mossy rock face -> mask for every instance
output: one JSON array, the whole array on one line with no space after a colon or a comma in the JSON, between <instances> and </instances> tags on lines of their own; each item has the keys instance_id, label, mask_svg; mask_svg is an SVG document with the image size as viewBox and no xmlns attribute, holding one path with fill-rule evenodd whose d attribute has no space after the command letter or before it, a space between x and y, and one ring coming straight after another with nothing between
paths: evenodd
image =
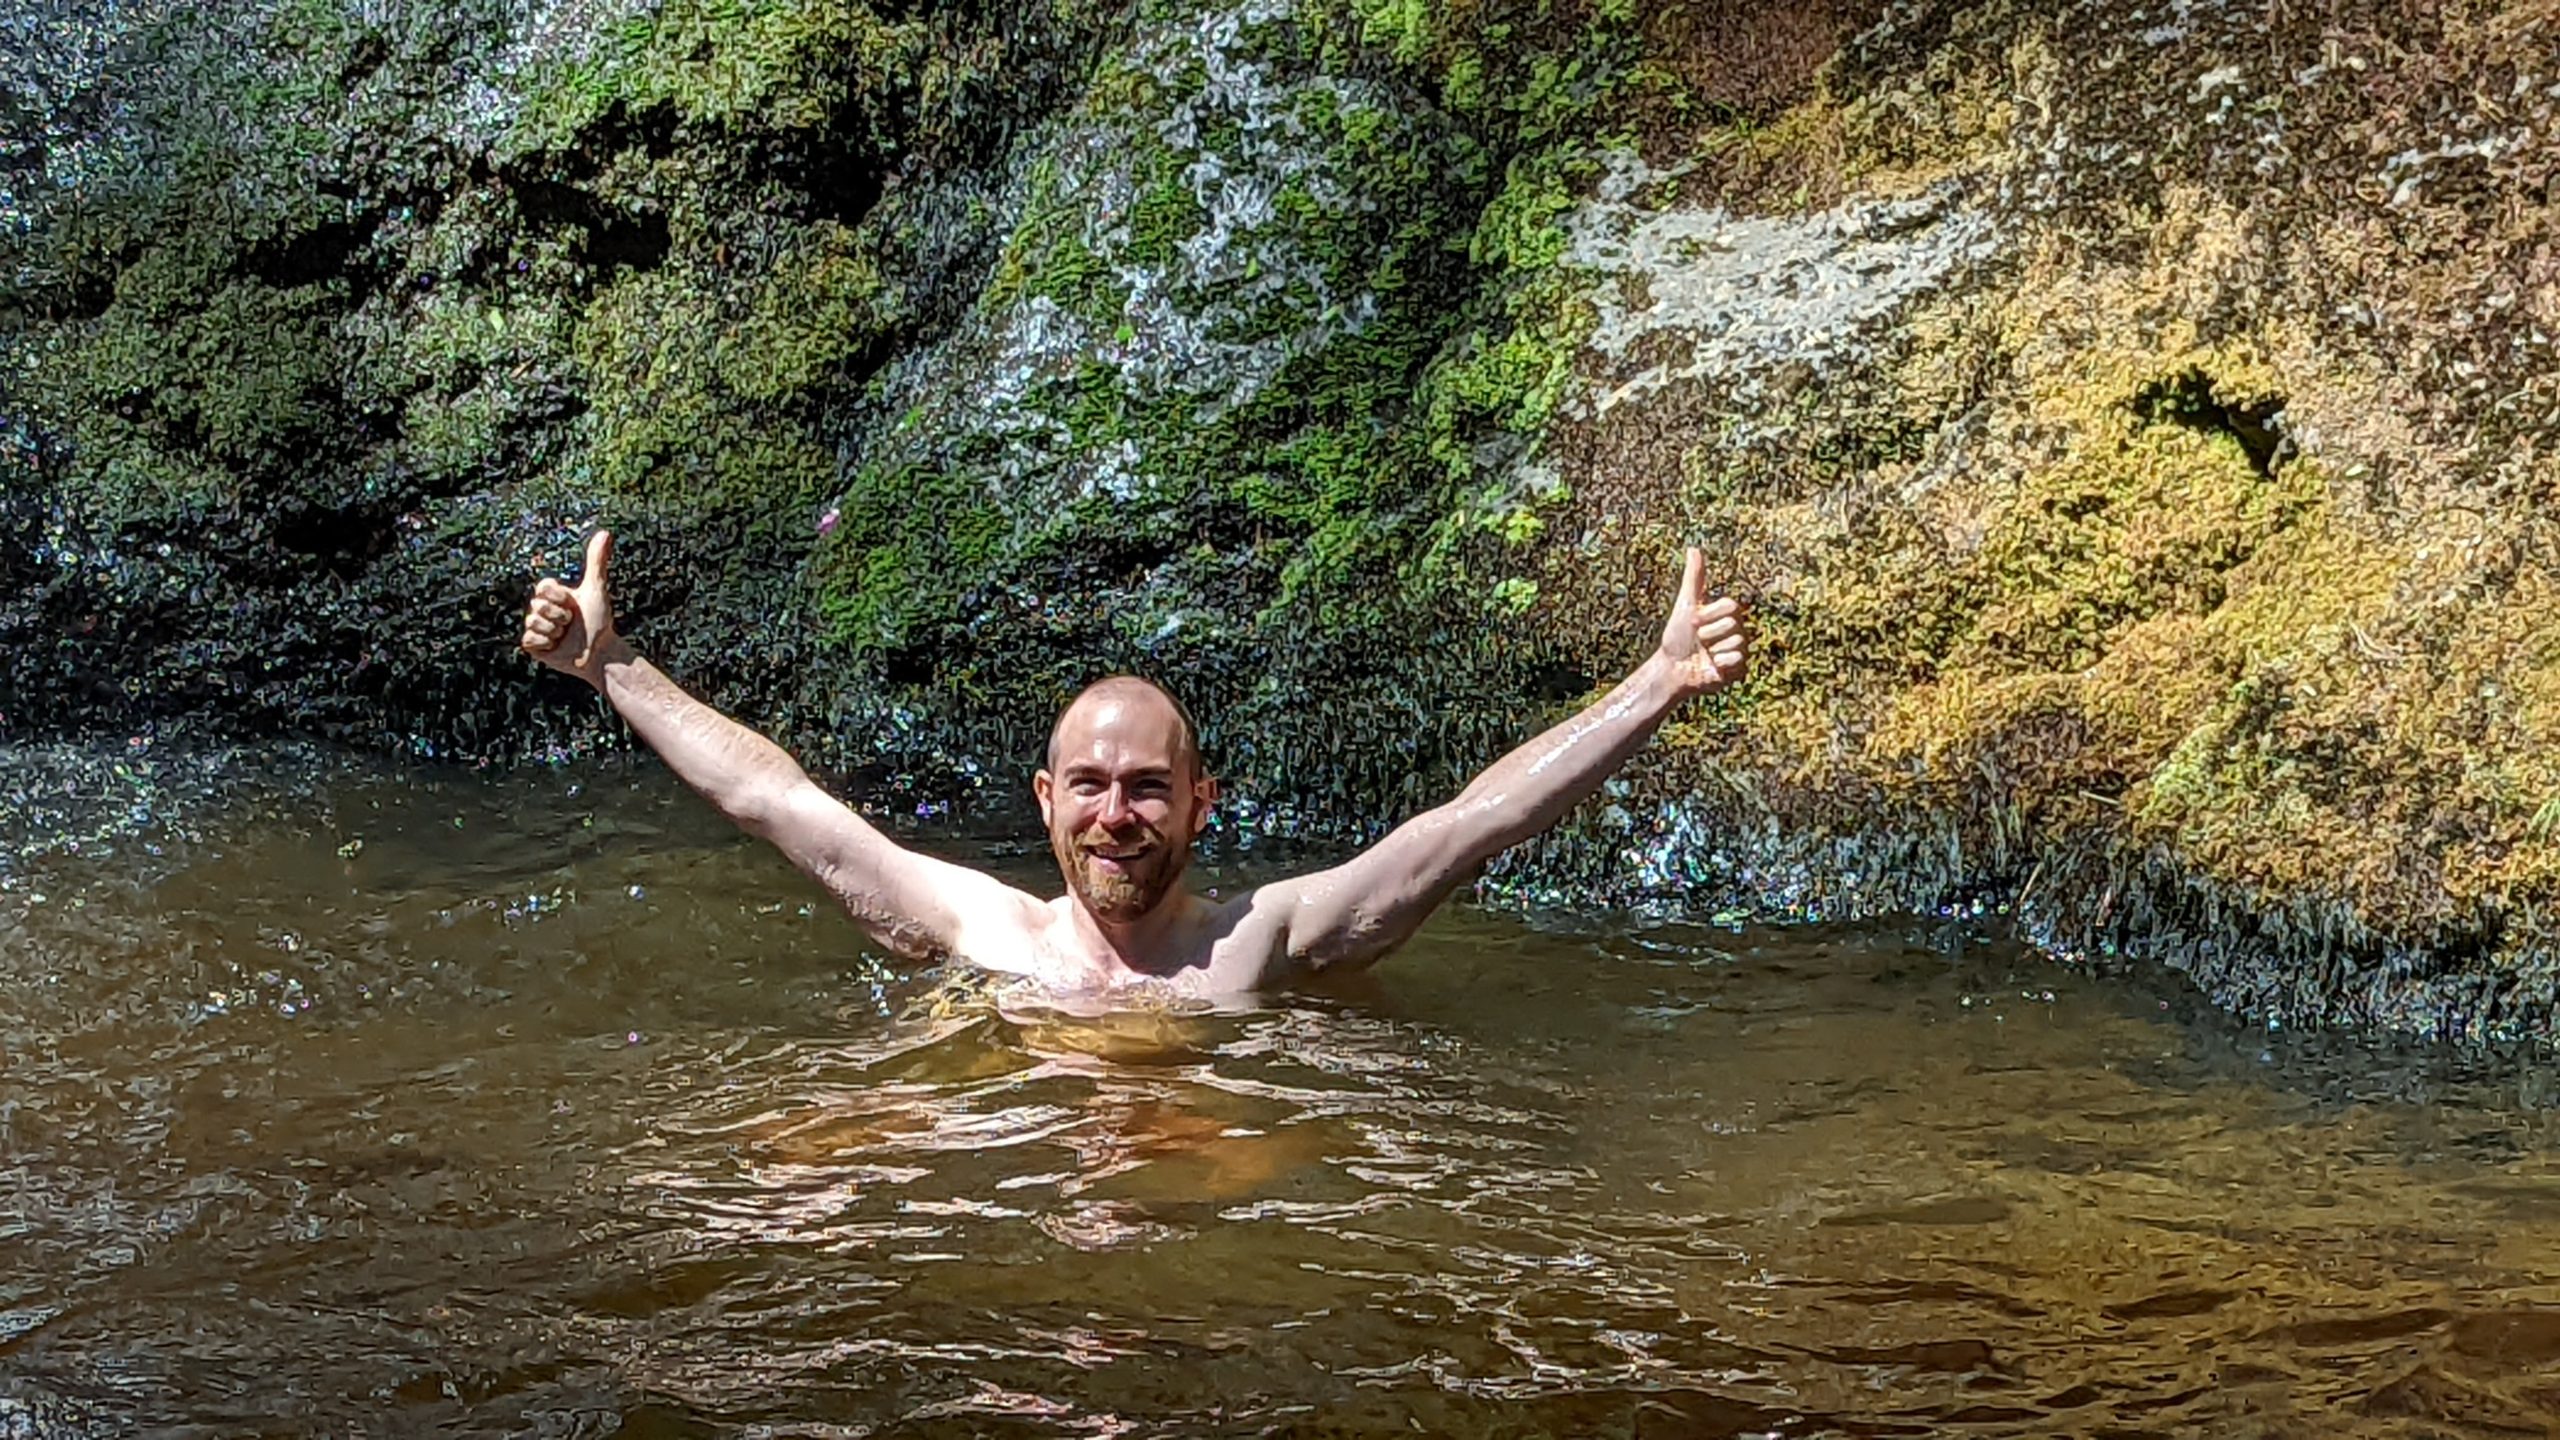
<instances>
[{"instance_id":1,"label":"mossy rock face","mask_svg":"<svg viewBox=\"0 0 2560 1440\"><path fill-rule=\"evenodd\" d=\"M807 552L806 518L839 481L834 417L854 405L887 358L943 327L966 305L997 231L970 200L1015 134L1066 105L1125 12L1112 6L613 3L348 6L329 0L240 0L198 7L116 7L33 32L25 84L11 88L5 309L5 564L18 586L0 612L0 725L13 732L187 721L234 729L282 727L439 754L503 755L598 733L508 653L511 618L534 571L573 557L579 529L609 519L641 540L634 591L693 638L786 608ZM722 660L737 647L698 638L674 645L708 689L743 701L768 677Z\"/></svg>"},{"instance_id":2,"label":"mossy rock face","mask_svg":"<svg viewBox=\"0 0 2560 1440\"><path fill-rule=\"evenodd\" d=\"M1641 656L1687 542L1756 602L1762 654L1749 684L1682 717L1603 803L1501 870L1524 893L1810 913L2003 912L2073 954L2158 956L2254 1014L2465 1033L2547 1030L2560 1003L2560 631L2548 623L2560 551L2560 96L2546 4L2331 5L2316 17L2243 4L1657 6L1337 0L881 6L838 0L427 6L236 0L207 7L62 6L1 99L0 735L181 723L505 758L611 741L591 703L508 650L525 583L600 520L621 530L630 628L682 679L829 766L932 799L1014 790L1060 697L1104 669L1157 673L1194 701L1248 829L1374 830Z\"/></svg>"},{"instance_id":3,"label":"mossy rock face","mask_svg":"<svg viewBox=\"0 0 2560 1440\"><path fill-rule=\"evenodd\" d=\"M830 709L851 747L916 738L879 720L901 708L965 726L942 749L1017 752L1074 687L1114 668L1159 674L1192 699L1231 781L1306 820L1364 824L1380 793L1407 804L1453 767L1439 700L1507 663L1463 637L1432 656L1410 646L1415 627L1463 627L1443 585L1455 569L1415 564L1414 555L1447 508L1450 479L1423 442L1429 364L1476 316L1482 275L1458 245L1500 184L1488 143L1398 79L1327 72L1323 19L1269 3L1150 11L1129 44L1105 58L1079 106L1020 146L996 206L1012 218L985 291L951 334L890 370L854 467L825 513L811 582L815 624L829 644ZM1361 710L1329 697L1338 685L1368 696Z\"/></svg>"},{"instance_id":4,"label":"mossy rock face","mask_svg":"<svg viewBox=\"0 0 2560 1440\"><path fill-rule=\"evenodd\" d=\"M352 7L325 0L236 0L48 33L36 84L12 101L7 388L0 725L13 734L169 724L311 733L465 759L549 752L610 737L572 686L532 674L508 644L525 585L600 521L622 531L624 616L673 672L830 765L941 793L1016 764L1062 695L1102 667L1156 669L1198 697L1261 811L1356 829L1444 784L1513 727L1522 660L1485 642L1460 500L1521 386L1559 380L1562 350L1506 372L1444 354L1515 350L1511 277L1479 226L1520 227L1509 170L1596 93L1570 62L1590 27L1561 21L1478 78L1533 64L1528 100L1438 97L1454 40L1411 15L1391 34L1355 5L869 5L850 0ZM1304 700L1319 674L1368 705ZM1541 180L1532 228L1564 208L1561 189Z\"/></svg>"},{"instance_id":5,"label":"mossy rock face","mask_svg":"<svg viewBox=\"0 0 2560 1440\"><path fill-rule=\"evenodd\" d=\"M1602 318L1555 447L1568 474L1615 475L1551 518L1536 620L1558 638L1597 630L1620 589L1666 591L1674 543L1703 543L1758 607L1765 649L1750 685L1678 726L1618 804L1519 864L1516 883L1831 913L2000 910L2072 953L2166 959L2227 1003L2271 1018L2476 1034L2544 1032L2555 1020L2560 814L2554 631L2536 623L2554 582L2560 314L2548 272L2560 235L2560 80L2516 59L2549 19L2526 5L2269 22L2262 6L2189 6L2172 22L2092 3L2059 14L1995 7L1903 9L1841 51L1819 96L1769 121L1650 138L1577 213L1575 252Z\"/></svg>"}]
</instances>

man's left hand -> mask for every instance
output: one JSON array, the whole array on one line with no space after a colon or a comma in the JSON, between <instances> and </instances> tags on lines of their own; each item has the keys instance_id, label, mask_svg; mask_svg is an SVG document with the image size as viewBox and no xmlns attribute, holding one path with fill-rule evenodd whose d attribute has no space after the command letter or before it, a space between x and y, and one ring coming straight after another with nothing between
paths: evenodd
<instances>
[{"instance_id":1,"label":"man's left hand","mask_svg":"<svg viewBox=\"0 0 2560 1440\"><path fill-rule=\"evenodd\" d=\"M1730 595L1703 602L1704 557L1700 549L1691 546L1687 553L1677 601L1665 626L1659 654L1671 667L1684 696L1695 696L1718 689L1740 677L1748 662L1742 604Z\"/></svg>"}]
</instances>

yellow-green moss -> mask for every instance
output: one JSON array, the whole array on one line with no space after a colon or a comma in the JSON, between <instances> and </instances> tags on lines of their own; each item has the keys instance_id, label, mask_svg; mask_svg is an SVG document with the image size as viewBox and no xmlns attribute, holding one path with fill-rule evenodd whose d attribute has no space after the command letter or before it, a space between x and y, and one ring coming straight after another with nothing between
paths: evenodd
<instances>
[{"instance_id":1,"label":"yellow-green moss","mask_svg":"<svg viewBox=\"0 0 2560 1440\"><path fill-rule=\"evenodd\" d=\"M1876 370L1794 392L1740 444L1729 425L1691 435L1676 517L1626 522L1659 491L1572 502L1574 528L1610 541L1553 557L1544 624L1605 635L1669 542L1702 539L1725 581L1758 595L1759 660L1749 686L1669 733L1663 772L1696 782L1722 771L1793 834L1943 827L1945 884L2017 884L2046 864L2166 864L2233 904L2275 914L2322 906L2353 933L2400 937L2545 934L2560 868L2560 656L2544 525L2504 534L2459 499L2377 508L2360 447L2372 435L2429 461L2395 423L2386 376L2288 315L2234 325L2220 296L2263 281L2248 217L2192 191L2172 190L2144 221L2147 244L2107 254L2042 243L1989 285L1919 307ZM1660 431L1622 424L1584 437L1589 468L1603 474L1651 464ZM2110 883L2078 913L2085 924L2117 914ZM2294 433L2317 433L2339 448L2300 453Z\"/></svg>"}]
</instances>

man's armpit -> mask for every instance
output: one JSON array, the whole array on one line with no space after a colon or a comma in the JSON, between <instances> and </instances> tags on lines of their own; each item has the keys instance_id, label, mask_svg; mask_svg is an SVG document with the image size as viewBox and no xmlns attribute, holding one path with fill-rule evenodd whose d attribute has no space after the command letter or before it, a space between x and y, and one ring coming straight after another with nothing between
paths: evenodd
<instances>
[{"instance_id":1,"label":"man's armpit","mask_svg":"<svg viewBox=\"0 0 2560 1440\"><path fill-rule=\"evenodd\" d=\"M1028 968L1049 910L1035 897L982 872L947 862L926 860L933 872L919 883L932 886L934 909L947 919L945 943L951 953L990 968L1011 970Z\"/></svg>"}]
</instances>

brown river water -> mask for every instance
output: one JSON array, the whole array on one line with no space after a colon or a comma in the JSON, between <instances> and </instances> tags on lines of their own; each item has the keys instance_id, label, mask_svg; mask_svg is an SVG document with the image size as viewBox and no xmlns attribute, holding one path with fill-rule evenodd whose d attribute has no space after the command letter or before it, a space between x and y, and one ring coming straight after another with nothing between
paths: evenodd
<instances>
[{"instance_id":1,"label":"brown river water","mask_svg":"<svg viewBox=\"0 0 2560 1440\"><path fill-rule=\"evenodd\" d=\"M1215 1013L1055 1014L1029 995L873 957L815 889L651 767L617 762L499 776L359 764L288 750L181 757L99 747L0 756L0 1435L778 1435L2507 1436L2560 1432L2560 1135L2548 1062L2267 1032L2198 1008L2169 980L2096 979L1956 920L1788 930L1454 907L1359 986ZM917 843L1048 888L1045 850L943 829ZM1285 862L1230 844L1203 883L1244 885Z\"/></svg>"}]
</instances>

